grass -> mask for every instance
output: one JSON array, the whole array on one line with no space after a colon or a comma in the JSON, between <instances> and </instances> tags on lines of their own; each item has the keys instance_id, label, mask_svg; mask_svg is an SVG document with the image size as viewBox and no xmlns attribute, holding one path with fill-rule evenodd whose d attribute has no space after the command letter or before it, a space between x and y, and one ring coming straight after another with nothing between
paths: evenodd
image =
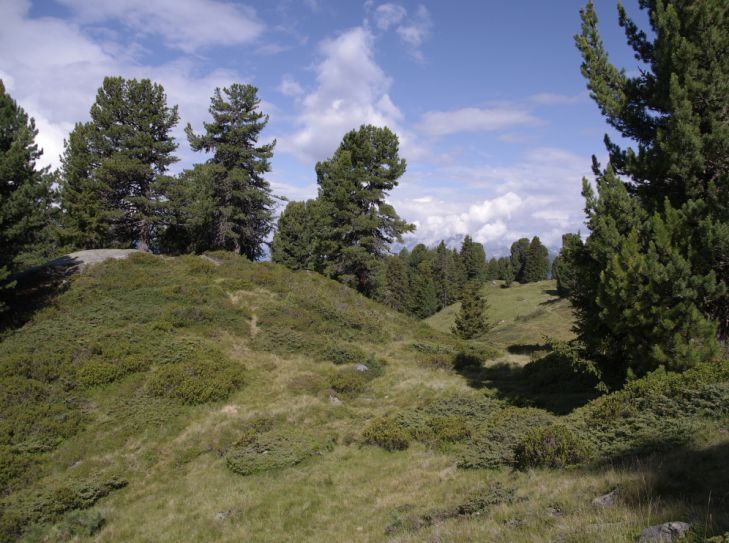
<instances>
[{"instance_id":1,"label":"grass","mask_svg":"<svg viewBox=\"0 0 729 543\"><path fill-rule=\"evenodd\" d=\"M542 334L568 339L571 315L566 301L554 301L551 282L500 289L488 286L492 311L501 321L492 334L500 355L485 343L464 344L445 332L448 309L423 324L402 316L317 275L215 253L218 264L195 257L169 259L142 255L89 268L19 329L7 331L0 343L0 441L2 539L32 541L366 541L634 541L644 527L671 519L693 522L699 535L718 535L729 529L729 482L724 464L729 447L726 375L703 369L680 379L658 375L637 382L625 391L594 400L594 391L566 364L537 362L522 368L532 355L513 346L540 344ZM528 438L537 459L545 429L556 423L567 426L602 457L560 469L535 466L517 470L515 452ZM618 487L620 499L611 509L594 509L591 499ZM357 363L371 368L365 375L355 370Z\"/></svg>"}]
</instances>

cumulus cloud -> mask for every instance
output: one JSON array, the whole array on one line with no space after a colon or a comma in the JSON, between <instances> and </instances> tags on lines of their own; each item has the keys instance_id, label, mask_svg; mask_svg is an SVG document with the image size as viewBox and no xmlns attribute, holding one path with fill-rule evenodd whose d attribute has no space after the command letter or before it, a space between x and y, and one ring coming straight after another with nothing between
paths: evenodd
<instances>
[{"instance_id":1,"label":"cumulus cloud","mask_svg":"<svg viewBox=\"0 0 729 543\"><path fill-rule=\"evenodd\" d=\"M540 119L523 109L507 108L479 108L470 107L449 111L434 111L425 113L420 124L420 129L425 133L431 136L440 137L462 132L478 132L499 130L521 125L535 125L541 123Z\"/></svg>"},{"instance_id":2,"label":"cumulus cloud","mask_svg":"<svg viewBox=\"0 0 729 543\"><path fill-rule=\"evenodd\" d=\"M422 242L432 246L442 239L456 246L467 233L485 245L489 255L507 255L511 243L518 238L538 235L549 248L559 249L562 233L584 229L580 178L589 173L589 159L555 148L537 148L524 153L518 165L512 165L442 166L434 169L408 173L392 196L393 204L403 218L416 224L417 230L407 238L409 243ZM431 184L437 178L437 186Z\"/></svg>"},{"instance_id":3,"label":"cumulus cloud","mask_svg":"<svg viewBox=\"0 0 729 543\"><path fill-rule=\"evenodd\" d=\"M122 0L91 2L84 0L57 0L62 4L71 9L79 23L102 23L112 19L120 21L129 28L143 34L160 34L168 46L190 53L200 48L213 45L236 45L251 42L260 36L266 27L257 19L254 9L242 5L214 0Z\"/></svg>"},{"instance_id":4,"label":"cumulus cloud","mask_svg":"<svg viewBox=\"0 0 729 543\"><path fill-rule=\"evenodd\" d=\"M323 41L319 48L322 58L316 69L316 88L302 99L298 122L300 129L294 133L280 138L279 149L296 155L305 160L318 160L328 157L336 148L345 133L363 124L372 124L378 126L387 126L404 136L398 127L403 116L388 94L392 81L374 60L374 35L365 27L355 27L334 38Z\"/></svg>"},{"instance_id":5,"label":"cumulus cloud","mask_svg":"<svg viewBox=\"0 0 729 543\"><path fill-rule=\"evenodd\" d=\"M184 160L192 160L192 155L186 145L182 127L187 121L198 127L207 116L207 105L214 88L243 80L238 73L220 69L201 74L199 61L184 58L156 66L138 65L125 56L118 57L92 38L79 26L72 22L52 18L34 19L28 17L29 4L25 2L0 2L0 64L3 68L3 79L13 82L9 89L13 96L36 121L39 129L38 143L45 150L40 165L59 166L64 139L77 121L86 121L97 90L106 75L121 75L128 78L149 78L164 85L169 105L179 104L181 122L174 133L182 147L177 154Z\"/></svg>"}]
</instances>

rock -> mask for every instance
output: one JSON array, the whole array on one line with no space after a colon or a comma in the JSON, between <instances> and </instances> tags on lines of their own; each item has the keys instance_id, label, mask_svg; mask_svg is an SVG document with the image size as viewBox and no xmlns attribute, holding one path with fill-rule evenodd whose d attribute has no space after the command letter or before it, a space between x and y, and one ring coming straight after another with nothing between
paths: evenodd
<instances>
[{"instance_id":1,"label":"rock","mask_svg":"<svg viewBox=\"0 0 729 543\"><path fill-rule=\"evenodd\" d=\"M617 488L606 494L597 497L592 500L592 506L598 508L606 508L613 505L616 501L618 497L619 493Z\"/></svg>"},{"instance_id":2,"label":"rock","mask_svg":"<svg viewBox=\"0 0 729 543\"><path fill-rule=\"evenodd\" d=\"M239 510L230 509L226 511L220 511L215 514L215 519L220 522L224 521L229 518L237 514Z\"/></svg>"},{"instance_id":3,"label":"rock","mask_svg":"<svg viewBox=\"0 0 729 543\"><path fill-rule=\"evenodd\" d=\"M361 373L364 373L369 371L369 367L367 365L363 364L359 363L361 364L357 364L354 366L354 370Z\"/></svg>"},{"instance_id":4,"label":"rock","mask_svg":"<svg viewBox=\"0 0 729 543\"><path fill-rule=\"evenodd\" d=\"M332 395L330 393L329 400L332 405L337 405L341 404L341 400L337 397L338 396Z\"/></svg>"},{"instance_id":5,"label":"rock","mask_svg":"<svg viewBox=\"0 0 729 543\"><path fill-rule=\"evenodd\" d=\"M690 524L683 522L669 522L660 525L652 526L643 530L639 539L639 543L670 543L682 539L686 534L690 528Z\"/></svg>"}]
</instances>

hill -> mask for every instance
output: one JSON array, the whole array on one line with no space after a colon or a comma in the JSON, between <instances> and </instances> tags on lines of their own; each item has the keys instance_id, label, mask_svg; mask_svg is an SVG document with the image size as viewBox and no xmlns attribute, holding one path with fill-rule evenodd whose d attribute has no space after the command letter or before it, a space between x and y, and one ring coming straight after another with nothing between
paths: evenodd
<instances>
[{"instance_id":1,"label":"hill","mask_svg":"<svg viewBox=\"0 0 729 543\"><path fill-rule=\"evenodd\" d=\"M545 541L632 541L645 526L671 520L687 520L699 535L729 531L729 482L723 462L728 451L729 369L725 363L701 367L682 376L651 375L622 391L594 399L594 382L567 353L555 353L525 366L502 364L490 344L462 342L430 326L391 311L322 276L214 252L206 257L164 258L135 253L126 260L96 264L72 279L50 305L34 313L22 327L5 333L0 346L1 539L33 541ZM549 283L503 293L525 299L517 312L491 296L492 311L504 311L494 339L498 348L540 342L539 323L567 330L562 302L550 302ZM592 499L618 487L618 497L610 507L592 507Z\"/></svg>"}]
</instances>

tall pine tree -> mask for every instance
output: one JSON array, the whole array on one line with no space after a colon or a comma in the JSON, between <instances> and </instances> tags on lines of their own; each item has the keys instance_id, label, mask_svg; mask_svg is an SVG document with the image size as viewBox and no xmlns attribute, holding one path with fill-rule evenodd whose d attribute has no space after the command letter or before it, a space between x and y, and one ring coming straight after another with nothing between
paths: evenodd
<instances>
[{"instance_id":1,"label":"tall pine tree","mask_svg":"<svg viewBox=\"0 0 729 543\"><path fill-rule=\"evenodd\" d=\"M177 147L169 131L178 123L177 107L168 108L163 87L146 79L140 81L118 77L106 77L91 108L91 122L84 124L78 124L67 141L63 159L62 200L66 233L73 244L81 248L93 248L103 246L129 246L134 243L142 250L148 250L155 243L165 223L166 200L162 189L167 168L178 159L173 154Z\"/></svg>"},{"instance_id":2,"label":"tall pine tree","mask_svg":"<svg viewBox=\"0 0 729 543\"><path fill-rule=\"evenodd\" d=\"M318 197L325 220L323 244L325 248L323 272L367 295L373 295L375 288L375 272L393 241L401 241L404 233L411 231L415 228L401 219L393 207L386 202L387 193L398 185L398 180L406 170L406 161L399 156L399 142L397 136L386 127L380 128L368 124L345 135L339 147L331 158L316 165L317 181L319 186Z\"/></svg>"},{"instance_id":3,"label":"tall pine tree","mask_svg":"<svg viewBox=\"0 0 729 543\"><path fill-rule=\"evenodd\" d=\"M265 144L259 143L260 135L268 122L268 115L258 111L260 100L257 96L257 88L251 85L235 83L228 88L215 89L209 110L213 121L204 124L205 134L196 135L189 124L185 129L191 148L196 151L203 151L213 155L204 165L213 180L214 213L208 222L212 230L209 236L211 243L206 249L221 249L234 251L253 260L260 258L264 253L264 243L273 227L273 200L269 183L263 176L271 170L270 161L276 141Z\"/></svg>"},{"instance_id":4,"label":"tall pine tree","mask_svg":"<svg viewBox=\"0 0 729 543\"><path fill-rule=\"evenodd\" d=\"M572 296L577 310L579 332L591 355L616 370L642 373L660 365L679 369L713 355L713 328L724 338L729 334L729 300L727 294L729 247L729 112L726 106L729 96L729 34L725 31L729 16L729 4L721 0L690 2L656 0L641 2L641 9L648 9L652 33L642 32L619 5L619 21L642 68L635 77L611 64L597 28L597 19L592 2L582 11L582 32L575 38L583 58L582 70L593 98L610 124L626 139L636 142L637 149L623 148L605 137L611 164L603 171L595 164L599 192L596 197L585 183L590 234L583 248L573 252L579 280ZM625 187L617 175L627 180ZM636 361L635 352L644 358Z\"/></svg>"},{"instance_id":5,"label":"tall pine tree","mask_svg":"<svg viewBox=\"0 0 729 543\"><path fill-rule=\"evenodd\" d=\"M52 178L46 169L37 169L36 162L42 153L35 142L37 131L34 122L6 91L0 79L0 248L0 285L6 280L9 274L40 262L53 253L53 234L50 230L54 223L51 186Z\"/></svg>"},{"instance_id":6,"label":"tall pine tree","mask_svg":"<svg viewBox=\"0 0 729 543\"><path fill-rule=\"evenodd\" d=\"M486 313L488 306L486 301L480 291L481 285L477 282L471 281L466 284L461 302L461 307L456 316L452 332L456 335L464 339L473 339L480 338L490 330L491 326L487 318Z\"/></svg>"}]
</instances>

